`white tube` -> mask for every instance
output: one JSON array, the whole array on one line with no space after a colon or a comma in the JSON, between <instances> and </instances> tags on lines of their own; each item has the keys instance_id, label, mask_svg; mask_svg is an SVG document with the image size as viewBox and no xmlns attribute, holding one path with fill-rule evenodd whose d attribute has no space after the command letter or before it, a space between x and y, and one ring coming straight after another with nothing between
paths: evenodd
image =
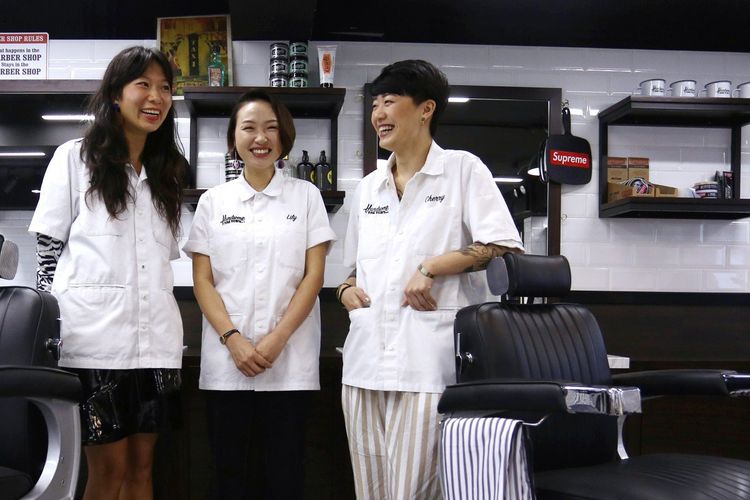
<instances>
[{"instance_id":1,"label":"white tube","mask_svg":"<svg viewBox=\"0 0 750 500\"><path fill-rule=\"evenodd\" d=\"M319 63L320 83L320 87L333 87L336 49L336 45L317 46Z\"/></svg>"}]
</instances>

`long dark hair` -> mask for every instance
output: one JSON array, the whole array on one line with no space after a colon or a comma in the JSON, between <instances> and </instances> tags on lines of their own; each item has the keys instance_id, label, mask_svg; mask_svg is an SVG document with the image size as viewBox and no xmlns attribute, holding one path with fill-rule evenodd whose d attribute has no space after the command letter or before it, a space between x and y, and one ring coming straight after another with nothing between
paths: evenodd
<instances>
[{"instance_id":1,"label":"long dark hair","mask_svg":"<svg viewBox=\"0 0 750 500\"><path fill-rule=\"evenodd\" d=\"M171 87L173 82L172 68L164 54L155 49L137 46L125 49L116 55L107 67L99 89L89 102L89 112L95 116L83 139L81 157L91 174L91 183L86 193L87 201L89 196L100 196L112 218L116 218L127 209L127 198L131 197L126 168L130 160L128 145L113 102L120 98L125 85L142 76L153 61L159 65ZM156 210L166 220L175 236L178 232L186 163L177 141L174 118L175 113L173 105L160 127L155 131L148 134L141 157L148 174L148 182Z\"/></svg>"}]
</instances>

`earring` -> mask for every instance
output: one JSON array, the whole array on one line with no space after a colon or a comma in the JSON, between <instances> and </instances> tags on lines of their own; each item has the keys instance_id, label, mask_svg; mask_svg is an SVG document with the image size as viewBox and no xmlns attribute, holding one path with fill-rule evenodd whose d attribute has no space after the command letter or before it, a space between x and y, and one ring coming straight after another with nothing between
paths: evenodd
<instances>
[{"instance_id":1,"label":"earring","mask_svg":"<svg viewBox=\"0 0 750 500\"><path fill-rule=\"evenodd\" d=\"M420 124L423 125L425 124L426 120L426 119L424 116L420 118Z\"/></svg>"},{"instance_id":2,"label":"earring","mask_svg":"<svg viewBox=\"0 0 750 500\"><path fill-rule=\"evenodd\" d=\"M114 102L112 105L113 110L118 113L120 112L120 106L118 102Z\"/></svg>"}]
</instances>

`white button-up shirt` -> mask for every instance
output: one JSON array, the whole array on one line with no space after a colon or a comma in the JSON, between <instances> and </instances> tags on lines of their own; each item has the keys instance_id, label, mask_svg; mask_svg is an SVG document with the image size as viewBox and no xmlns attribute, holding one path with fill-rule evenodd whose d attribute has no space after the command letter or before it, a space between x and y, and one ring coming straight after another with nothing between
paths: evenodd
<instances>
[{"instance_id":1,"label":"white button-up shirt","mask_svg":"<svg viewBox=\"0 0 750 500\"><path fill-rule=\"evenodd\" d=\"M520 237L505 203L487 167L475 156L467 152L444 150L433 142L424 165L407 184L401 200L397 198L392 172L395 158L392 154L386 166L380 167L361 181L353 198L344 249L344 264L357 266L357 285L370 295L371 306L350 311L350 330L344 346L343 361L343 384L375 390L441 393L447 384L455 382L452 326L456 311L463 306L483 301L487 295L485 271L435 277L431 292L437 303L437 311L417 311L410 307L402 307L405 286L419 264L428 258L464 248L475 242L492 243L512 248L522 248Z\"/></svg>"},{"instance_id":2,"label":"white button-up shirt","mask_svg":"<svg viewBox=\"0 0 750 500\"><path fill-rule=\"evenodd\" d=\"M126 210L116 219L111 218L99 196L85 196L91 175L80 157L81 140L74 140L61 145L56 151L45 173L39 201L28 231L48 235L65 243L53 280L52 291L59 303L62 321L61 326L62 350L59 365L67 367L108 369L155 368L180 368L182 358L182 321L173 293L173 275L169 260L179 258L178 245L167 224L154 207L147 179L147 166L137 175L132 166L127 167L129 187L132 197L128 197Z\"/></svg>"},{"instance_id":3,"label":"white button-up shirt","mask_svg":"<svg viewBox=\"0 0 750 500\"><path fill-rule=\"evenodd\" d=\"M262 192L255 191L242 177L208 190L200 199L185 250L190 256L194 252L209 256L215 286L235 327L255 345L275 327L285 312L304 275L306 250L321 243L335 240L320 193L312 183L302 180L285 178L278 171ZM320 318L318 300L308 316L292 335L271 369L253 377L244 376L236 367L226 346L221 345L218 334L204 316L201 352L200 388L211 390L319 390Z\"/></svg>"}]
</instances>

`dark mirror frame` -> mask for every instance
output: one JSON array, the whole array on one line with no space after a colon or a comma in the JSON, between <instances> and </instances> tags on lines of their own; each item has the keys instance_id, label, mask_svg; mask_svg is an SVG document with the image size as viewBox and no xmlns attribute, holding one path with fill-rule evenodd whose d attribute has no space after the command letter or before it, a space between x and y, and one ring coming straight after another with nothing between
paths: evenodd
<instances>
[{"instance_id":1,"label":"dark mirror frame","mask_svg":"<svg viewBox=\"0 0 750 500\"><path fill-rule=\"evenodd\" d=\"M562 90L558 88L505 87L451 85L451 95L473 98L482 98L504 100L543 101L548 104L548 134L562 134L561 114L562 110ZM549 183L547 193L547 251L548 255L560 255L561 209L561 188L559 184ZM377 136L370 122L370 117L373 100L369 91L370 83L363 87L363 101L364 105L363 134L364 143L363 154L363 176L375 170L377 165L378 147Z\"/></svg>"}]
</instances>

